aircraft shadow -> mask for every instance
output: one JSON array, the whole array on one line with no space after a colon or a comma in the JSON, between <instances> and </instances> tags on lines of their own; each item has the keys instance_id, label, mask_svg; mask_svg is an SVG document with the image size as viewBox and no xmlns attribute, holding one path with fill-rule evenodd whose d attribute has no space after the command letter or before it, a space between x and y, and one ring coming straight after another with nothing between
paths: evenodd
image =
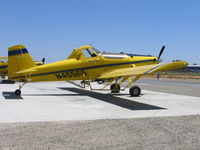
<instances>
[{"instance_id":1,"label":"aircraft shadow","mask_svg":"<svg viewBox=\"0 0 200 150\"><path fill-rule=\"evenodd\" d=\"M6 99L24 99L20 96L16 96L14 92L2 92L3 97Z\"/></svg>"},{"instance_id":2,"label":"aircraft shadow","mask_svg":"<svg viewBox=\"0 0 200 150\"><path fill-rule=\"evenodd\" d=\"M104 94L96 92L90 91L85 90L76 88L67 88L59 87L59 89L70 91L78 94L74 94L74 96L87 96L112 104L125 108L131 110L151 110L166 109L164 108L152 105L142 103L138 102L137 102L123 98L117 97L112 94ZM71 93L70 95L72 95Z\"/></svg>"}]
</instances>

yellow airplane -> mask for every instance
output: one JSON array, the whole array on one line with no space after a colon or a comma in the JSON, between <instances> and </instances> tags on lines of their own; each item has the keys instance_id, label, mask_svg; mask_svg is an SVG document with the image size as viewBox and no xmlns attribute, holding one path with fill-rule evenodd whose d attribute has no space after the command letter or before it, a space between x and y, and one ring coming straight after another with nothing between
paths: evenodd
<instances>
[{"instance_id":1,"label":"yellow airplane","mask_svg":"<svg viewBox=\"0 0 200 150\"><path fill-rule=\"evenodd\" d=\"M124 87L126 88L130 87L129 92L131 96L139 96L142 90L137 86L132 85L140 78L146 74L150 74L163 71L185 67L189 64L183 61L180 61L168 63L159 63L159 59L163 52L165 47L163 46L158 57L148 56L143 56L119 57L115 58L111 57L105 57L101 52L90 45L83 46L74 50L68 58L68 59L52 63L36 66L31 56L24 45L17 45L12 47L8 48L8 79L16 81L23 82L15 92L16 95L21 95L21 89L25 83L30 82L53 81L79 80L88 81L90 86L90 81L95 80L102 80L109 79L109 81L111 92L119 92L121 88L120 89L120 85L127 80L130 82ZM115 83L111 82L115 81Z\"/></svg>"},{"instance_id":2,"label":"yellow airplane","mask_svg":"<svg viewBox=\"0 0 200 150\"><path fill-rule=\"evenodd\" d=\"M8 70L7 65L8 67L7 58L8 57L0 57L0 75L4 78L6 75Z\"/></svg>"},{"instance_id":3,"label":"yellow airplane","mask_svg":"<svg viewBox=\"0 0 200 150\"><path fill-rule=\"evenodd\" d=\"M0 57L0 76L4 78L6 78L4 77L8 75L8 66L7 57ZM34 61L34 62L36 66L41 65L43 65L45 61L45 58L43 58L42 61Z\"/></svg>"}]
</instances>

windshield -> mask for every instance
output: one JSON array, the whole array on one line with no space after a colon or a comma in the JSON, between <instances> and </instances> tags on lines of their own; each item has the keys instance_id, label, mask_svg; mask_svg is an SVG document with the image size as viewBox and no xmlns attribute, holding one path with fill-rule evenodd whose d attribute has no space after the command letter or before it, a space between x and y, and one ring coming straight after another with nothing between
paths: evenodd
<instances>
[{"instance_id":1,"label":"windshield","mask_svg":"<svg viewBox=\"0 0 200 150\"><path fill-rule=\"evenodd\" d=\"M97 54L101 53L99 50L93 47L92 48Z\"/></svg>"},{"instance_id":2,"label":"windshield","mask_svg":"<svg viewBox=\"0 0 200 150\"><path fill-rule=\"evenodd\" d=\"M96 54L92 52L92 51L88 49L83 49L85 50L82 50L86 58L95 57L96 57Z\"/></svg>"}]
</instances>

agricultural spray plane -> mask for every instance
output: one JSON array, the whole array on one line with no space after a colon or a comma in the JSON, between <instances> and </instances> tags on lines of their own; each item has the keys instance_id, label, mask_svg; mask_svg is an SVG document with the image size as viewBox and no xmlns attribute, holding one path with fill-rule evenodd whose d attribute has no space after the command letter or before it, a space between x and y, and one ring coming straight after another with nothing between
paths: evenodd
<instances>
[{"instance_id":1,"label":"agricultural spray plane","mask_svg":"<svg viewBox=\"0 0 200 150\"><path fill-rule=\"evenodd\" d=\"M118 92L121 90L120 85L127 80L130 82L124 87L126 88L130 87L129 92L131 96L140 96L141 90L138 86L134 86L134 82L135 82L145 74L152 74L157 72L186 67L189 63L182 61L167 63L159 63L160 57L163 52L165 47L163 46L160 52L158 57L148 56L143 56L115 57L108 57L104 56L101 52L90 45L83 46L79 48L73 50L70 56L65 60L60 61L52 63L36 66L31 56L24 45L16 45L8 49L8 78L15 81L24 82L15 92L16 95L21 95L21 89L25 83L31 82L52 81L82 80L90 83L91 80L96 81L109 79L107 85L111 85L110 88L111 92Z\"/></svg>"}]
</instances>

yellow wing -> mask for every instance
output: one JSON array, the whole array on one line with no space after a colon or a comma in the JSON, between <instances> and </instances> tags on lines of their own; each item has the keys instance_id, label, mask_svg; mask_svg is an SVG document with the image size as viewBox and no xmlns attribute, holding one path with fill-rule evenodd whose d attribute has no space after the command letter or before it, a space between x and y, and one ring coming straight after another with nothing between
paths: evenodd
<instances>
[{"instance_id":1,"label":"yellow wing","mask_svg":"<svg viewBox=\"0 0 200 150\"><path fill-rule=\"evenodd\" d=\"M107 72L103 74L99 77L97 78L101 79L117 77L124 76L142 75L147 74L152 74L157 72L171 70L185 67L189 64L187 62L181 61L175 61L177 62L165 63L150 65L143 66L128 68L118 69L108 72Z\"/></svg>"}]
</instances>

